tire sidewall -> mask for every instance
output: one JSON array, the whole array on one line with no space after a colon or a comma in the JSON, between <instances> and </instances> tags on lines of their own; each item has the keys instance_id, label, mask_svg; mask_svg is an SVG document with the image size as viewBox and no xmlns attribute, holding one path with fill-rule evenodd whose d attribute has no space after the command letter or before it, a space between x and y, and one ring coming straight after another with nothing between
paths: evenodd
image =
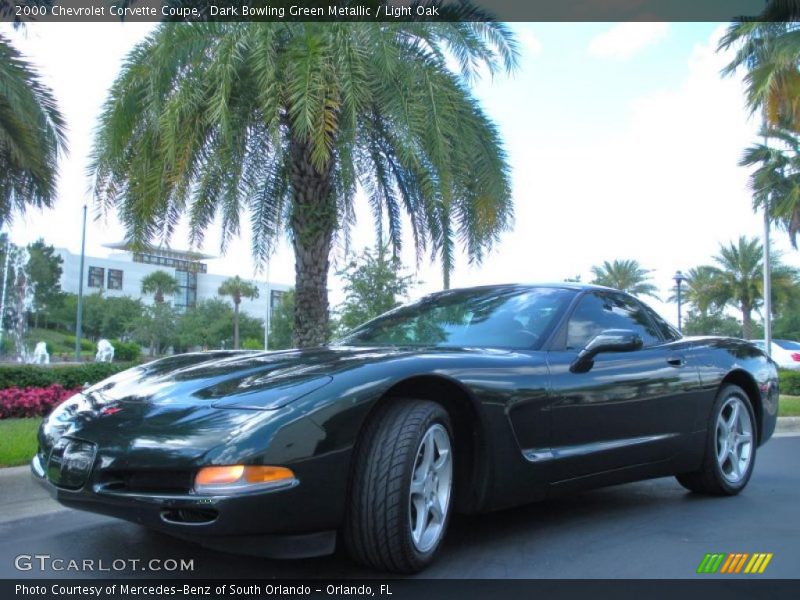
<instances>
[{"instance_id":1,"label":"tire sidewall","mask_svg":"<svg viewBox=\"0 0 800 600\"><path fill-rule=\"evenodd\" d=\"M407 556L412 557L416 569L422 569L433 561L442 546L446 536L451 516L455 489L456 466L455 445L452 426L447 412L439 405L431 402L431 409L418 430L412 447L414 449L406 463L402 490L401 505L403 509L403 543L407 551ZM446 431L450 441L451 453L452 481L441 534L435 546L426 552L419 552L413 541L409 513L410 490L417 452L424 435L433 424L441 424Z\"/></svg>"},{"instance_id":2,"label":"tire sidewall","mask_svg":"<svg viewBox=\"0 0 800 600\"><path fill-rule=\"evenodd\" d=\"M711 415L707 445L707 455L710 461L714 476L720 486L729 494L736 494L746 487L753 472L755 466L758 435L754 411L749 398L742 388L735 385L728 385L721 389L715 401ZM732 483L726 479L717 459L716 437L717 421L721 410L726 401L732 397L736 397L742 401L747 410L751 422L752 438L751 456L747 471L740 481Z\"/></svg>"}]
</instances>

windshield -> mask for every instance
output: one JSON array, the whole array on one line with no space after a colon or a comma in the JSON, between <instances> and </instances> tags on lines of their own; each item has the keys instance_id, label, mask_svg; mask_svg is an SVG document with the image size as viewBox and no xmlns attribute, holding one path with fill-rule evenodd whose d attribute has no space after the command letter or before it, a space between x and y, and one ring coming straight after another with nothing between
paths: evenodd
<instances>
[{"instance_id":1,"label":"windshield","mask_svg":"<svg viewBox=\"0 0 800 600\"><path fill-rule=\"evenodd\" d=\"M363 325L341 340L336 344L354 346L425 346L448 347L491 347L537 349L547 336L569 303L575 292L567 289L511 287L445 292L424 298L417 302L391 311Z\"/></svg>"}]
</instances>

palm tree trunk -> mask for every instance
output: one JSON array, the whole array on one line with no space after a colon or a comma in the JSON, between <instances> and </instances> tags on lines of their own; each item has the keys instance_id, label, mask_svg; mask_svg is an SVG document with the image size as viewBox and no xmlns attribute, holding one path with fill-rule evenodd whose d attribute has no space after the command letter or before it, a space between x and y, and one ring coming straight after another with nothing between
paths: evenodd
<instances>
[{"instance_id":1,"label":"palm tree trunk","mask_svg":"<svg viewBox=\"0 0 800 600\"><path fill-rule=\"evenodd\" d=\"M239 303L234 301L234 349L239 350Z\"/></svg>"},{"instance_id":2,"label":"palm tree trunk","mask_svg":"<svg viewBox=\"0 0 800 600\"><path fill-rule=\"evenodd\" d=\"M293 194L293 203L290 223L295 257L295 272L294 345L298 347L318 346L326 342L328 335L328 296L327 283L333 235L336 227L336 204L331 192L331 175L332 159L321 172L312 164L310 144L292 138L290 145L292 163L291 168L291 178Z\"/></svg>"},{"instance_id":3,"label":"palm tree trunk","mask_svg":"<svg viewBox=\"0 0 800 600\"><path fill-rule=\"evenodd\" d=\"M752 324L751 309L748 305L742 304L741 308L742 314L742 331L744 339L751 339L752 333Z\"/></svg>"}]
</instances>

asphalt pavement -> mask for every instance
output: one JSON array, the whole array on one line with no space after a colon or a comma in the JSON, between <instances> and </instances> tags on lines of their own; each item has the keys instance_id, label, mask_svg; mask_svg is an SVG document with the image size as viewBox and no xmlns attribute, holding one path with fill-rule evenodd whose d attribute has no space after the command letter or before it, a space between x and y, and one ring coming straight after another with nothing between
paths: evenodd
<instances>
[{"instance_id":1,"label":"asphalt pavement","mask_svg":"<svg viewBox=\"0 0 800 600\"><path fill-rule=\"evenodd\" d=\"M771 552L774 556L763 574L724 577L800 578L800 436L777 436L759 451L755 472L746 491L734 498L711 498L687 493L672 477L608 488L491 514L455 518L438 561L421 576L433 578L671 578L722 577L696 574L696 569L706 553ZM315 559L281 561L232 555L206 549L123 521L61 508L17 469L0 472L0 578L83 577L163 577L168 576L234 578L340 578L375 577L381 574L354 565L343 553ZM39 569L39 562L50 564L53 559L65 559L59 566L68 567L70 561L93 560L95 570L102 558L105 571ZM170 559L192 561L192 572L148 571L147 566L166 568ZM19 556L49 555L48 559L15 560ZM31 570L18 571L14 564L31 565Z\"/></svg>"}]
</instances>

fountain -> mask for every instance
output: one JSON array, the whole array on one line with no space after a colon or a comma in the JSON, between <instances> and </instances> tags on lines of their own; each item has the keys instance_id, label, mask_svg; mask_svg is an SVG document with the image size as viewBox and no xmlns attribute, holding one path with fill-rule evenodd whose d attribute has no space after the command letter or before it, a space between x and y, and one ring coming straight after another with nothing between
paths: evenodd
<instances>
[{"instance_id":1,"label":"fountain","mask_svg":"<svg viewBox=\"0 0 800 600\"><path fill-rule=\"evenodd\" d=\"M25 336L27 329L27 314L31 307L33 299L33 289L29 284L26 270L29 258L29 251L22 246L11 250L12 255L11 288L11 295L10 316L13 324L10 333L15 345L17 362L26 363L31 362L33 358L25 344Z\"/></svg>"},{"instance_id":2,"label":"fountain","mask_svg":"<svg viewBox=\"0 0 800 600\"><path fill-rule=\"evenodd\" d=\"M106 339L100 339L97 345L96 362L112 362L114 357L114 348L112 344Z\"/></svg>"},{"instance_id":3,"label":"fountain","mask_svg":"<svg viewBox=\"0 0 800 600\"><path fill-rule=\"evenodd\" d=\"M33 354L33 364L49 364L50 360L49 354L47 351L47 347L46 342L41 341L36 344Z\"/></svg>"}]
</instances>

